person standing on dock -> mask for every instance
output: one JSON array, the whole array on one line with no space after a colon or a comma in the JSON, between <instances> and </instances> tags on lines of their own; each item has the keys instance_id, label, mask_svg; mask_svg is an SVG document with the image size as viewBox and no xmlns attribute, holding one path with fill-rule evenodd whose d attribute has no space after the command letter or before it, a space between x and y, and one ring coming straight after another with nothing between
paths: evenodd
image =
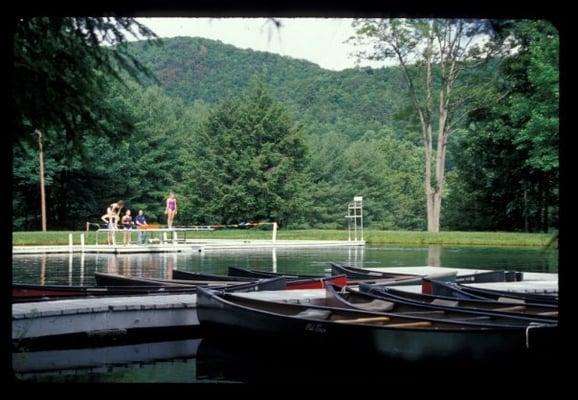
<instances>
[{"instance_id":1,"label":"person standing on dock","mask_svg":"<svg viewBox=\"0 0 578 400\"><path fill-rule=\"evenodd\" d=\"M131 213L130 209L127 209L125 214L122 218L122 226L123 224L124 233L123 244L126 245L130 243L130 239L132 227L132 220Z\"/></svg>"},{"instance_id":2,"label":"person standing on dock","mask_svg":"<svg viewBox=\"0 0 578 400\"><path fill-rule=\"evenodd\" d=\"M177 202L175 196L173 192L170 192L168 199L167 197L165 214L167 214L167 225L169 229L171 229L173 223L174 217L177 213Z\"/></svg>"},{"instance_id":3,"label":"person standing on dock","mask_svg":"<svg viewBox=\"0 0 578 400\"><path fill-rule=\"evenodd\" d=\"M107 209L106 213L102 217L101 215L101 220L105 222L107 224L106 227L108 232L107 239L108 245L115 245L115 226L114 221L115 215L112 210L113 209L110 205Z\"/></svg>"},{"instance_id":4,"label":"person standing on dock","mask_svg":"<svg viewBox=\"0 0 578 400\"><path fill-rule=\"evenodd\" d=\"M113 216L114 229L118 229L118 224L120 220L120 217L121 211L124 206L124 200L120 200L116 202L111 204L110 207L111 211L110 211Z\"/></svg>"},{"instance_id":5,"label":"person standing on dock","mask_svg":"<svg viewBox=\"0 0 578 400\"><path fill-rule=\"evenodd\" d=\"M137 228L138 234L138 240L139 244L143 244L145 242L146 238L146 232L143 231L145 230L148 225L146 221L146 219L144 215L143 209L139 210L138 214L135 218L135 223Z\"/></svg>"}]
</instances>

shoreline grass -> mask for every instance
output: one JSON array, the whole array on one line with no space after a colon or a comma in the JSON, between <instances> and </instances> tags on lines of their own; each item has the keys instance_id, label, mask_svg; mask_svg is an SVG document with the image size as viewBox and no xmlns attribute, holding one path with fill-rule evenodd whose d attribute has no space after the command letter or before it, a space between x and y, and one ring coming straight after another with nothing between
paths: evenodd
<instances>
[{"instance_id":1,"label":"shoreline grass","mask_svg":"<svg viewBox=\"0 0 578 400\"><path fill-rule=\"evenodd\" d=\"M364 238L367 244L425 245L487 246L522 247L545 247L550 245L556 249L556 241L551 245L554 235L542 233L486 232L448 232L432 233L420 231L392 231L370 230L365 229ZM73 233L73 244L80 244L80 234L85 233L85 244L91 245L96 243L96 232L76 231L29 231L25 232L12 232L12 246L50 245L68 245L69 233ZM272 231L248 229L247 230L197 231L186 233L186 239L234 239L257 240L271 240ZM306 230L278 230L277 235L277 240L348 240L348 232L344 230L331 230L310 229ZM106 233L101 231L98 235L99 244L106 243ZM117 243L122 243L122 231L118 232L116 238ZM179 231L179 238L184 238L184 233ZM137 233L132 233L134 241Z\"/></svg>"}]
</instances>

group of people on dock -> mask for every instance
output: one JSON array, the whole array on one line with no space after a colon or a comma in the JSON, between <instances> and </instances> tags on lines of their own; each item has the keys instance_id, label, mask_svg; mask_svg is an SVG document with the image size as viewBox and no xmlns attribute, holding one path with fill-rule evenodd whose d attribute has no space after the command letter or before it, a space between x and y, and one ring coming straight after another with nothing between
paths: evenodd
<instances>
[{"instance_id":1,"label":"group of people on dock","mask_svg":"<svg viewBox=\"0 0 578 400\"><path fill-rule=\"evenodd\" d=\"M123 200L118 200L107 207L105 214L101 216L101 220L105 222L108 230L108 245L115 245L115 230L119 230L119 221L124 231L123 242L124 245L129 244L131 232L134 225L138 231L138 242L142 244L145 239L145 230L148 226L144 212L141 208L133 221L130 209L126 208L124 214L121 219L121 211L125 208L125 204ZM174 218L177 213L177 201L173 192L171 192L166 200L165 214L167 215L167 228L172 229Z\"/></svg>"}]
</instances>

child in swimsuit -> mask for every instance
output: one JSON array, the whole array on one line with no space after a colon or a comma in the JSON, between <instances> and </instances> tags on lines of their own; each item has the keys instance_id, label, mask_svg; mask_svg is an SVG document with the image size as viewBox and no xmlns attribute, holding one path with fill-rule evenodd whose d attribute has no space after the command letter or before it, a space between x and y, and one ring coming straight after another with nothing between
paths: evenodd
<instances>
[{"instance_id":1,"label":"child in swimsuit","mask_svg":"<svg viewBox=\"0 0 578 400\"><path fill-rule=\"evenodd\" d=\"M123 244L126 245L130 243L130 239L132 226L132 222L131 211L127 209L125 214L122 218L122 224L125 231L124 234Z\"/></svg>"},{"instance_id":2,"label":"child in swimsuit","mask_svg":"<svg viewBox=\"0 0 578 400\"><path fill-rule=\"evenodd\" d=\"M176 215L177 211L177 202L175 196L173 192L170 192L169 197L167 198L165 214L167 214L167 225L169 229L171 229L173 224L174 216Z\"/></svg>"}]
</instances>

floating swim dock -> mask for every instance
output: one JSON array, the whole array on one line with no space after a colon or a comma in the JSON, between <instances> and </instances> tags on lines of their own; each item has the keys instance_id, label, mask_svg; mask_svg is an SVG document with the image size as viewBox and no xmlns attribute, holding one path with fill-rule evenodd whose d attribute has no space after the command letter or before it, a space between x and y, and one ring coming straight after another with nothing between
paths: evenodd
<instances>
[{"instance_id":1,"label":"floating swim dock","mask_svg":"<svg viewBox=\"0 0 578 400\"><path fill-rule=\"evenodd\" d=\"M217 250L258 249L293 249L314 248L357 247L365 246L365 241L306 240L254 240L232 239L190 239L184 242L180 241L156 244L134 244L124 245L120 244L114 245L103 244L95 245L66 245L44 246L13 246L13 254L35 254L58 253L105 253L114 254L192 252L205 252Z\"/></svg>"}]
</instances>

